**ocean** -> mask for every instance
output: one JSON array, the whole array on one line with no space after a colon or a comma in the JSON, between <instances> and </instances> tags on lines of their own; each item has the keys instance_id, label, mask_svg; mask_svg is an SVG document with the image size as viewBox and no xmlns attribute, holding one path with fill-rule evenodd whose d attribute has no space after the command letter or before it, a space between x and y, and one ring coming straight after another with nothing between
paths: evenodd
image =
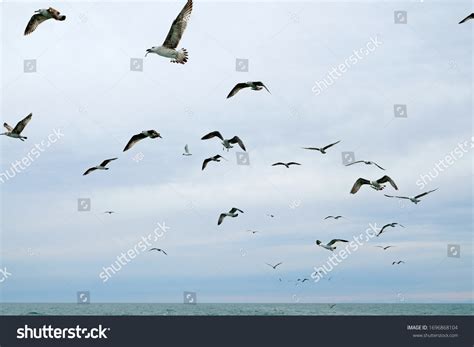
<instances>
[{"instance_id":1,"label":"ocean","mask_svg":"<svg viewBox=\"0 0 474 347\"><path fill-rule=\"evenodd\" d=\"M330 304L293 303L289 304L211 304L205 303L197 304L121 303L98 303L84 304L56 303L52 304L40 303L0 303L0 315L112 315L116 316L127 315L168 315L187 316L191 315L200 316L212 315L221 316L277 316L346 315L441 315L453 316L460 315L473 315L473 304L415 304L407 303L385 304Z\"/></svg>"}]
</instances>

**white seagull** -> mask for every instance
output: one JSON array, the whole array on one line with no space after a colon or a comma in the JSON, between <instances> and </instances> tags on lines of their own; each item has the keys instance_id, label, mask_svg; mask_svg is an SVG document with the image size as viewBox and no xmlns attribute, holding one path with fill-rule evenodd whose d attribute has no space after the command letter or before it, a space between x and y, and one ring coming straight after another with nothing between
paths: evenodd
<instances>
[{"instance_id":1,"label":"white seagull","mask_svg":"<svg viewBox=\"0 0 474 347\"><path fill-rule=\"evenodd\" d=\"M258 91L262 90L264 87L270 94L270 92L266 86L260 81L257 81L253 82L249 82L239 83L235 85L226 98L230 98L236 94L241 90L247 88L251 88L251 90Z\"/></svg>"},{"instance_id":2,"label":"white seagull","mask_svg":"<svg viewBox=\"0 0 474 347\"><path fill-rule=\"evenodd\" d=\"M472 13L458 23L459 24L461 24L470 20L473 20L474 18L474 13Z\"/></svg>"},{"instance_id":3,"label":"white seagull","mask_svg":"<svg viewBox=\"0 0 474 347\"><path fill-rule=\"evenodd\" d=\"M157 131L153 130L145 130L147 131L142 131L142 132L133 136L132 137L129 141L125 147L123 151L124 152L128 150L133 147L136 143L148 137L153 139L158 137L161 138L163 137Z\"/></svg>"},{"instance_id":4,"label":"white seagull","mask_svg":"<svg viewBox=\"0 0 474 347\"><path fill-rule=\"evenodd\" d=\"M205 140L210 139L214 137L218 137L222 142L223 147L229 151L229 149L233 148L232 144L238 144L242 149L242 150L246 151L245 145L244 144L242 140L237 136L235 136L230 139L224 139L224 138L219 131L213 131L206 135L201 138L201 140Z\"/></svg>"},{"instance_id":5,"label":"white seagull","mask_svg":"<svg viewBox=\"0 0 474 347\"><path fill-rule=\"evenodd\" d=\"M351 163L345 165L345 166L349 166L359 163L363 163L367 165L374 165L378 167L379 169L384 170L386 170L380 166L376 163L372 161L358 160L360 161L355 161Z\"/></svg>"},{"instance_id":6,"label":"white seagull","mask_svg":"<svg viewBox=\"0 0 474 347\"><path fill-rule=\"evenodd\" d=\"M89 168L83 175L87 175L92 172L96 170L108 170L110 169L105 166L112 161L119 159L117 158L111 158L113 159L108 159L104 160L101 164L94 167Z\"/></svg>"},{"instance_id":7,"label":"white seagull","mask_svg":"<svg viewBox=\"0 0 474 347\"><path fill-rule=\"evenodd\" d=\"M38 26L40 24L45 21L49 19L54 19L59 21L63 21L67 18L66 17L65 15L61 15L59 11L51 7L47 9L41 9L37 10L33 16L32 16L27 25L24 32L24 35L28 35L32 33Z\"/></svg>"},{"instance_id":8,"label":"white seagull","mask_svg":"<svg viewBox=\"0 0 474 347\"><path fill-rule=\"evenodd\" d=\"M325 245L320 240L316 240L316 244L319 246L331 251L334 251L336 248L336 246L332 246L338 242L345 242L345 243L349 242L349 241L341 239L334 239Z\"/></svg>"},{"instance_id":9,"label":"white seagull","mask_svg":"<svg viewBox=\"0 0 474 347\"><path fill-rule=\"evenodd\" d=\"M193 4L192 0L188 0L187 2L175 20L174 20L166 38L163 44L159 47L155 46L147 50L145 56L149 53L154 53L167 58L170 58L172 63L186 64L188 58L188 54L187 50L183 48L179 50L176 49L180 41L185 30L191 14L192 10Z\"/></svg>"},{"instance_id":10,"label":"white seagull","mask_svg":"<svg viewBox=\"0 0 474 347\"><path fill-rule=\"evenodd\" d=\"M220 162L220 158L221 159L227 160L225 158L220 155L215 155L215 156L208 158L204 160L202 166L202 170L204 170L208 164L208 163L212 161L219 162Z\"/></svg>"},{"instance_id":11,"label":"white seagull","mask_svg":"<svg viewBox=\"0 0 474 347\"><path fill-rule=\"evenodd\" d=\"M21 133L30 121L32 117L32 113L29 114L29 115L24 118L24 119L17 123L17 125L13 128L5 122L3 125L7 130L8 131L1 134L0 135L4 135L12 138L16 138L22 140L20 141L24 141L27 137L21 135Z\"/></svg>"},{"instance_id":12,"label":"white seagull","mask_svg":"<svg viewBox=\"0 0 474 347\"><path fill-rule=\"evenodd\" d=\"M233 207L228 213L221 213L218 220L218 225L222 224L223 221L225 217L230 217L234 218L238 216L239 214L236 212L244 213L243 211L237 208Z\"/></svg>"},{"instance_id":13,"label":"white seagull","mask_svg":"<svg viewBox=\"0 0 474 347\"><path fill-rule=\"evenodd\" d=\"M357 193L362 185L368 185L372 188L378 191L384 189L385 187L384 183L390 183L395 190L399 190L396 184L389 176L386 175L375 181L370 181L366 179L362 178L357 179L352 188L350 192L352 194L353 194Z\"/></svg>"},{"instance_id":14,"label":"white seagull","mask_svg":"<svg viewBox=\"0 0 474 347\"><path fill-rule=\"evenodd\" d=\"M397 226L397 225L402 227L405 228L402 224L396 222L392 222L394 223L391 223L384 225L378 234L376 234L377 238L380 234L382 234L386 228L391 227L393 228Z\"/></svg>"},{"instance_id":15,"label":"white seagull","mask_svg":"<svg viewBox=\"0 0 474 347\"><path fill-rule=\"evenodd\" d=\"M272 164L272 166L286 166L284 167L288 168L292 165L296 165L300 166L302 164L295 162L291 162L285 163L281 162L277 162L277 163Z\"/></svg>"},{"instance_id":16,"label":"white seagull","mask_svg":"<svg viewBox=\"0 0 474 347\"><path fill-rule=\"evenodd\" d=\"M189 152L189 148L187 143L184 148L184 150L185 152L181 155L185 156L189 156L193 155Z\"/></svg>"},{"instance_id":17,"label":"white seagull","mask_svg":"<svg viewBox=\"0 0 474 347\"><path fill-rule=\"evenodd\" d=\"M326 154L326 150L335 145L341 142L340 140L336 142L328 145L321 148L315 147L303 147L303 149L309 150L313 150L321 152L322 154Z\"/></svg>"},{"instance_id":18,"label":"white seagull","mask_svg":"<svg viewBox=\"0 0 474 347\"><path fill-rule=\"evenodd\" d=\"M417 195L413 197L398 196L394 196L383 194L387 197L392 198L406 199L409 200L415 204L417 204L422 201L418 198L420 198L437 190L439 188L436 188L436 189L425 192L421 194Z\"/></svg>"}]
</instances>

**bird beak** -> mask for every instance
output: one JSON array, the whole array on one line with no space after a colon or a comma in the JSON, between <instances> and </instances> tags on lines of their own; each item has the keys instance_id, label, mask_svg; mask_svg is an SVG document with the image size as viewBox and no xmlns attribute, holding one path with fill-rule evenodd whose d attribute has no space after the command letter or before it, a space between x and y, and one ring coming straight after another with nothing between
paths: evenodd
<instances>
[{"instance_id":1,"label":"bird beak","mask_svg":"<svg viewBox=\"0 0 474 347\"><path fill-rule=\"evenodd\" d=\"M66 16L64 15L59 18L60 21L64 21L66 18Z\"/></svg>"},{"instance_id":2,"label":"bird beak","mask_svg":"<svg viewBox=\"0 0 474 347\"><path fill-rule=\"evenodd\" d=\"M151 49L147 49L146 51L145 58L149 52L150 53L151 53Z\"/></svg>"},{"instance_id":3,"label":"bird beak","mask_svg":"<svg viewBox=\"0 0 474 347\"><path fill-rule=\"evenodd\" d=\"M164 138L159 134L158 137L160 138Z\"/></svg>"}]
</instances>

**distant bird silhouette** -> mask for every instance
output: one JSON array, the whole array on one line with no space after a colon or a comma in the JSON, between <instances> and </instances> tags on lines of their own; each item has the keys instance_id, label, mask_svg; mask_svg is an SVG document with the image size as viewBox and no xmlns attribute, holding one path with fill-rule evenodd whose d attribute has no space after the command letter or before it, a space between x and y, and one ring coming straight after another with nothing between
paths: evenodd
<instances>
[{"instance_id":1,"label":"distant bird silhouette","mask_svg":"<svg viewBox=\"0 0 474 347\"><path fill-rule=\"evenodd\" d=\"M401 260L400 261L396 261L392 262L392 265L398 264L397 265L404 263L402 264L406 263L405 262Z\"/></svg>"},{"instance_id":2,"label":"distant bird silhouette","mask_svg":"<svg viewBox=\"0 0 474 347\"><path fill-rule=\"evenodd\" d=\"M108 170L110 169L105 166L112 161L119 159L117 158L111 158L113 159L108 159L104 160L101 164L90 168L85 171L83 175L87 175L96 170Z\"/></svg>"},{"instance_id":3,"label":"distant bird silhouette","mask_svg":"<svg viewBox=\"0 0 474 347\"><path fill-rule=\"evenodd\" d=\"M383 226L378 234L375 235L378 236L383 233L386 228L391 227L393 228L397 226L397 225L403 227L403 228L405 227L401 224L396 222L393 223L389 223Z\"/></svg>"},{"instance_id":4,"label":"distant bird silhouette","mask_svg":"<svg viewBox=\"0 0 474 347\"><path fill-rule=\"evenodd\" d=\"M109 214L110 215L116 213L113 211L105 211L104 214Z\"/></svg>"},{"instance_id":5,"label":"distant bird silhouette","mask_svg":"<svg viewBox=\"0 0 474 347\"><path fill-rule=\"evenodd\" d=\"M325 245L319 240L316 241L316 244L321 247L331 251L334 251L336 248L336 246L332 246L338 242L342 242L346 243L350 241L348 241L343 239L334 239Z\"/></svg>"},{"instance_id":6,"label":"distant bird silhouette","mask_svg":"<svg viewBox=\"0 0 474 347\"><path fill-rule=\"evenodd\" d=\"M458 23L459 24L461 24L474 19L474 13L472 13Z\"/></svg>"},{"instance_id":7,"label":"distant bird silhouette","mask_svg":"<svg viewBox=\"0 0 474 347\"><path fill-rule=\"evenodd\" d=\"M257 82L249 82L239 83L235 85L226 98L230 98L236 94L241 90L246 88L250 88L255 91L259 91L265 88L269 93L271 93L270 92L266 86L261 82L259 81L255 81Z\"/></svg>"},{"instance_id":8,"label":"distant bird silhouette","mask_svg":"<svg viewBox=\"0 0 474 347\"><path fill-rule=\"evenodd\" d=\"M272 164L272 166L286 166L284 167L288 168L292 165L296 165L299 166L302 164L295 162L291 162L285 163L281 162L277 162L277 163Z\"/></svg>"},{"instance_id":9,"label":"distant bird silhouette","mask_svg":"<svg viewBox=\"0 0 474 347\"><path fill-rule=\"evenodd\" d=\"M242 150L246 151L246 148L242 140L237 136L235 136L230 139L224 139L224 138L219 131L214 131L204 135L201 139L201 140L205 140L210 139L215 137L219 138L222 142L223 147L229 151L229 149L233 148L232 144L238 144L242 149Z\"/></svg>"},{"instance_id":10,"label":"distant bird silhouette","mask_svg":"<svg viewBox=\"0 0 474 347\"><path fill-rule=\"evenodd\" d=\"M185 156L189 156L193 155L189 152L189 148L187 143L184 148L184 150L185 152L181 155Z\"/></svg>"},{"instance_id":11,"label":"distant bird silhouette","mask_svg":"<svg viewBox=\"0 0 474 347\"><path fill-rule=\"evenodd\" d=\"M417 204L422 201L418 198L420 198L437 190L438 188L437 189L431 190L415 196L414 197L398 196L393 196L384 194L384 196L391 198L394 198L405 199L409 200L415 204Z\"/></svg>"},{"instance_id":12,"label":"distant bird silhouette","mask_svg":"<svg viewBox=\"0 0 474 347\"><path fill-rule=\"evenodd\" d=\"M396 246L376 246L374 247L380 248L384 250L388 250L387 249L395 247Z\"/></svg>"},{"instance_id":13,"label":"distant bird silhouette","mask_svg":"<svg viewBox=\"0 0 474 347\"><path fill-rule=\"evenodd\" d=\"M335 219L337 220L341 218L345 218L344 217L340 215L334 216L330 215L330 216L325 217L324 220L331 219Z\"/></svg>"},{"instance_id":14,"label":"distant bird silhouette","mask_svg":"<svg viewBox=\"0 0 474 347\"><path fill-rule=\"evenodd\" d=\"M163 249L157 248L152 248L148 251L152 251L154 250L160 252L161 252L165 255L167 255L167 254Z\"/></svg>"},{"instance_id":15,"label":"distant bird silhouette","mask_svg":"<svg viewBox=\"0 0 474 347\"><path fill-rule=\"evenodd\" d=\"M320 153L325 154L327 153L326 150L335 145L341 142L342 141L339 141L332 143L326 146L320 148L316 147L303 147L303 149L310 150L319 151Z\"/></svg>"},{"instance_id":16,"label":"distant bird silhouette","mask_svg":"<svg viewBox=\"0 0 474 347\"><path fill-rule=\"evenodd\" d=\"M220 162L220 159L224 159L225 161L225 158L220 155L215 155L215 156L208 158L204 160L202 166L202 170L204 170L208 164L208 163L212 161L216 162Z\"/></svg>"},{"instance_id":17,"label":"distant bird silhouette","mask_svg":"<svg viewBox=\"0 0 474 347\"><path fill-rule=\"evenodd\" d=\"M380 166L376 163L372 161L358 160L360 161L355 161L351 163L345 165L345 166L349 166L359 163L365 163L367 165L374 165L378 167L379 169L384 170L386 170Z\"/></svg>"},{"instance_id":18,"label":"distant bird silhouette","mask_svg":"<svg viewBox=\"0 0 474 347\"><path fill-rule=\"evenodd\" d=\"M49 19L54 19L58 21L64 21L67 16L61 15L59 11L51 7L47 9L38 9L35 13L30 19L24 31L24 35L28 35L32 33L37 28L39 24Z\"/></svg>"},{"instance_id":19,"label":"distant bird silhouette","mask_svg":"<svg viewBox=\"0 0 474 347\"><path fill-rule=\"evenodd\" d=\"M282 262L280 262L274 265L268 263L264 263L267 265L273 268L274 269L275 269L282 264L284 263Z\"/></svg>"},{"instance_id":20,"label":"distant bird silhouette","mask_svg":"<svg viewBox=\"0 0 474 347\"><path fill-rule=\"evenodd\" d=\"M244 213L243 211L235 207L233 207L229 212L225 213L221 213L218 220L218 225L221 225L224 219L224 218L229 217L235 218L236 217L239 215L237 212Z\"/></svg>"},{"instance_id":21,"label":"distant bird silhouette","mask_svg":"<svg viewBox=\"0 0 474 347\"><path fill-rule=\"evenodd\" d=\"M385 187L384 183L390 183L390 184L395 190L399 190L396 184L389 176L386 175L377 180L373 181L372 181L362 178L357 179L352 188L350 192L352 194L353 194L357 193L362 185L368 185L372 188L378 191L384 189Z\"/></svg>"}]
</instances>

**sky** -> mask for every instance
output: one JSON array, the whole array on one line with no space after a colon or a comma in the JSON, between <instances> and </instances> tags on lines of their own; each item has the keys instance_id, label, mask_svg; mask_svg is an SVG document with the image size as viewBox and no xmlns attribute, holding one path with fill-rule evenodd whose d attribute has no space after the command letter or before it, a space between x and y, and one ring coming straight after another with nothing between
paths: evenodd
<instances>
[{"instance_id":1,"label":"sky","mask_svg":"<svg viewBox=\"0 0 474 347\"><path fill-rule=\"evenodd\" d=\"M147 48L161 44L185 1L149 2L63 2L50 4L68 17L64 22L45 21L30 37L22 34L30 16L44 3L4 2L1 6L2 120L13 125L32 111L34 117L25 130L26 142L0 136L0 185L1 236L0 247L0 302L75 302L77 291L89 291L93 302L182 302L184 290L196 292L198 302L249 303L284 302L473 303L472 193L472 23L456 24L473 10L471 1L417 2L207 2L195 0L189 24L179 45L189 51L189 62L180 66L154 54L143 57ZM317 284L310 276L327 262L332 253L316 245L315 240L352 239L374 225L378 227L394 221L405 225L365 241ZM227 139L237 134L246 145L250 165L237 165L238 147L225 152L217 139L201 141L201 136L218 129ZM388 187L380 193L365 186L355 195L348 194L356 178L377 179L387 174L395 180L400 191ZM263 81L272 93L244 90L231 99L225 98L236 82ZM149 128L159 131L164 139L145 139L128 152L121 152L131 136ZM100 274L122 254L135 247L137 255L104 281ZM419 204L387 198L383 194L415 195L438 187ZM343 166L343 152L353 152L356 160L374 160L387 171L363 164ZM114 156L109 171L98 171L83 177L84 170ZM245 212L217 226L218 215L236 206ZM201 169L203 159L218 154L228 159ZM303 148L321 146L341 140L324 155ZM29 164L7 179L14 163L29 157ZM289 168L270 166L277 161L296 161L303 165ZM406 11L407 24L394 24L396 16L393 11ZM143 71L131 71L131 59L143 59ZM248 59L248 71L236 71L236 59ZM78 211L78 199L90 199L90 211ZM25 60L36 60L36 72L24 72ZM149 245L138 246L150 234L161 236ZM328 215L344 215L343 220L323 220ZM152 247L163 248L169 255L147 251ZM184 145L188 143L192 156L182 156ZM452 244L459 257L447 257ZM284 263L274 270L265 264ZM312 279L296 286L297 278ZM377 245L396 247L382 251ZM406 263L391 266L400 259Z\"/></svg>"}]
</instances>

